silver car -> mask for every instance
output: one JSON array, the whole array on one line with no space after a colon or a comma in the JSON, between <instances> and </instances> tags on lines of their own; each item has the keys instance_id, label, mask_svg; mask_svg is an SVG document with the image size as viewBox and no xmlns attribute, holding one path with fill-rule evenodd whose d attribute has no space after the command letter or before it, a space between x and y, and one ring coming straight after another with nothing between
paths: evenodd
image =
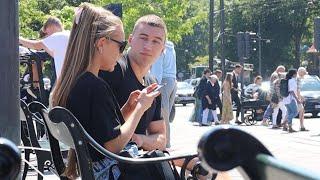
<instances>
[{"instance_id":1,"label":"silver car","mask_svg":"<svg viewBox=\"0 0 320 180\"><path fill-rule=\"evenodd\" d=\"M175 98L175 104L183 104L183 106L187 106L185 105L189 103L194 103L195 101L195 97L193 97L194 89L189 83L185 82L178 82L177 85L177 90Z\"/></svg>"}]
</instances>

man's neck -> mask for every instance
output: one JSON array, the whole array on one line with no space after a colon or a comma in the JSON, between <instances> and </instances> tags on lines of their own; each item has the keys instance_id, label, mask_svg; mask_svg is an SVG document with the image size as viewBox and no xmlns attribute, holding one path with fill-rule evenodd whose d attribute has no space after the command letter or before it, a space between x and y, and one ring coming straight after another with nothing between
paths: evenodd
<instances>
[{"instance_id":1,"label":"man's neck","mask_svg":"<svg viewBox=\"0 0 320 180\"><path fill-rule=\"evenodd\" d=\"M238 76L238 74L234 69L233 73L237 76Z\"/></svg>"},{"instance_id":2,"label":"man's neck","mask_svg":"<svg viewBox=\"0 0 320 180\"><path fill-rule=\"evenodd\" d=\"M136 62L137 60L133 58L130 54L130 53L128 54L131 67L136 77L141 84L144 84L144 80L143 79L144 77L148 72L150 68L151 67L143 67L139 66Z\"/></svg>"}]
</instances>

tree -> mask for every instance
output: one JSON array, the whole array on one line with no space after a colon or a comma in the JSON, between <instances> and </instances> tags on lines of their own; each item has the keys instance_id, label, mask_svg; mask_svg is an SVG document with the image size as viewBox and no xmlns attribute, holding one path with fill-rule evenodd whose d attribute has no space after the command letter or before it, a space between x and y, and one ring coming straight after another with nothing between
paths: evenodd
<instances>
[{"instance_id":1,"label":"tree","mask_svg":"<svg viewBox=\"0 0 320 180\"><path fill-rule=\"evenodd\" d=\"M152 13L158 15L163 18L167 26L168 30L168 39L176 43L181 41L183 35L191 34L193 30L193 25L203 18L203 11L193 12L192 16L188 16L188 11L193 3L189 1L183 0L184 1L176 0L153 0L155 1L147 0L142 0L138 1L134 0L100 0L97 4L101 6L106 5L110 3L122 3L123 7L123 19L126 35L130 34L134 25L135 21L140 17L144 15Z\"/></svg>"},{"instance_id":2,"label":"tree","mask_svg":"<svg viewBox=\"0 0 320 180\"><path fill-rule=\"evenodd\" d=\"M263 0L258 1L256 0L235 0L226 5L227 13L227 28L231 28L232 32L228 38L228 41L226 49L226 57L231 59L236 58L236 51L235 41L232 36L239 31L250 31L257 32L259 19L261 23L261 30L263 38L271 39L271 44L267 45L263 44L263 52L262 50L263 63L264 70L268 69L270 70L274 68L274 66L281 64L287 65L287 67L297 67L300 65L301 51L302 42L309 44L312 42L312 34L310 31L312 28L311 18L319 14L319 4L313 4L310 6L309 0L279 0L275 1ZM253 53L253 57L248 62L256 63L257 55Z\"/></svg>"}]
</instances>

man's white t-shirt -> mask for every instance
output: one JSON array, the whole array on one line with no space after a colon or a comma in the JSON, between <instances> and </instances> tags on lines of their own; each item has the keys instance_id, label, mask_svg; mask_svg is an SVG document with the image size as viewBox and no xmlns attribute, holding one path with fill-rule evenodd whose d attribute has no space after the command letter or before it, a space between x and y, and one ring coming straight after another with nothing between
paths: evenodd
<instances>
[{"instance_id":1,"label":"man's white t-shirt","mask_svg":"<svg viewBox=\"0 0 320 180\"><path fill-rule=\"evenodd\" d=\"M288 91L291 92L293 91L297 96L297 91L298 85L297 87L297 82L296 78L291 78L290 80L289 78L288 85ZM284 104L290 104L292 100L295 100L294 96L290 93L288 96L283 99Z\"/></svg>"},{"instance_id":2,"label":"man's white t-shirt","mask_svg":"<svg viewBox=\"0 0 320 180\"><path fill-rule=\"evenodd\" d=\"M56 32L42 40L43 44L53 53L56 73L57 79L60 75L63 64L67 48L69 37L70 35L70 31L64 31L60 32Z\"/></svg>"}]
</instances>

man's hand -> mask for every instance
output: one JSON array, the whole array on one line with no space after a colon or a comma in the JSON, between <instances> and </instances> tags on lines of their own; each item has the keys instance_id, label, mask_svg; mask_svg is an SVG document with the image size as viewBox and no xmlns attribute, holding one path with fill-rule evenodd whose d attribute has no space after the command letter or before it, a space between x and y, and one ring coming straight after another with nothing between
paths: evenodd
<instances>
[{"instance_id":1,"label":"man's hand","mask_svg":"<svg viewBox=\"0 0 320 180\"><path fill-rule=\"evenodd\" d=\"M133 134L132 139L132 141L136 143L138 147L141 147L143 144L143 135L135 134Z\"/></svg>"}]
</instances>

